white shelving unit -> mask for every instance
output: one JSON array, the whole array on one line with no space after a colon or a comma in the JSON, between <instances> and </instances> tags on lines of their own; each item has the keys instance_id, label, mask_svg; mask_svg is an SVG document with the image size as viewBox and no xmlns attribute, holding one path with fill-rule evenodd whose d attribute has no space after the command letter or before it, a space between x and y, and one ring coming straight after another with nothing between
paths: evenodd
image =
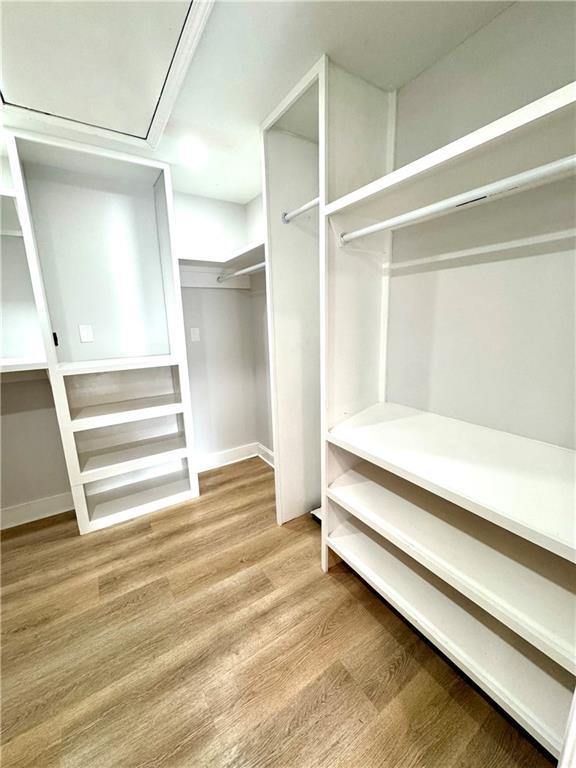
<instances>
[{"instance_id":1,"label":"white shelving unit","mask_svg":"<svg viewBox=\"0 0 576 768\"><path fill-rule=\"evenodd\" d=\"M390 403L380 403L337 425L328 434L329 441L375 464L571 561L576 563L576 465L574 451L534 440Z\"/></svg>"},{"instance_id":2,"label":"white shelving unit","mask_svg":"<svg viewBox=\"0 0 576 768\"><path fill-rule=\"evenodd\" d=\"M576 642L576 611L574 603L573 569L570 564L527 542L473 516L466 515L461 508L369 463L363 463L341 475L328 489L327 497L494 616L571 672L576 672L574 649Z\"/></svg>"},{"instance_id":3,"label":"white shelving unit","mask_svg":"<svg viewBox=\"0 0 576 768\"><path fill-rule=\"evenodd\" d=\"M556 757L560 754L576 680L576 455L573 442L573 384L560 374L573 350L575 235L576 83L569 84L402 167L393 167L393 151L404 125L396 119L395 98L327 63L326 197L321 213L323 259L321 281L323 444L322 558L327 571L330 551L342 558Z\"/></svg>"},{"instance_id":4,"label":"white shelving unit","mask_svg":"<svg viewBox=\"0 0 576 768\"><path fill-rule=\"evenodd\" d=\"M193 432L177 264L172 247L172 189L168 165L93 147L16 132L8 135L8 153L26 253L30 283L28 314L37 318L37 329L43 343L45 359L11 358L2 361L3 369L47 368L49 374L80 533L87 533L196 497L199 491L193 448Z\"/></svg>"},{"instance_id":5,"label":"white shelving unit","mask_svg":"<svg viewBox=\"0 0 576 768\"><path fill-rule=\"evenodd\" d=\"M343 521L328 537L329 546L455 663L550 751L555 754L559 752L573 692L573 678L500 624L488 614L478 608L383 539L378 538L360 523Z\"/></svg>"}]
</instances>

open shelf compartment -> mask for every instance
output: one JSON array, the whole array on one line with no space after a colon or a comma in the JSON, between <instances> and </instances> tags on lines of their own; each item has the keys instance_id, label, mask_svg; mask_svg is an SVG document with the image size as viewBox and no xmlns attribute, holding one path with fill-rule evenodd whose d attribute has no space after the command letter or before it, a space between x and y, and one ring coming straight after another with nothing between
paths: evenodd
<instances>
[{"instance_id":1,"label":"open shelf compartment","mask_svg":"<svg viewBox=\"0 0 576 768\"><path fill-rule=\"evenodd\" d=\"M531 646L487 613L461 595L360 522L340 512L341 522L328 537L328 546L413 624L553 754L559 755L567 720L575 681L573 676Z\"/></svg>"},{"instance_id":2,"label":"open shelf compartment","mask_svg":"<svg viewBox=\"0 0 576 768\"><path fill-rule=\"evenodd\" d=\"M330 485L326 495L340 506L494 616L572 673L576 674L576 608L573 566L567 561L528 541L506 531L423 489L371 464L360 462Z\"/></svg>"},{"instance_id":3,"label":"open shelf compartment","mask_svg":"<svg viewBox=\"0 0 576 768\"><path fill-rule=\"evenodd\" d=\"M328 433L327 439L332 443L468 510L572 562L576 561L574 542L576 530L574 515L576 496L576 472L575 451L392 403L379 403L340 423Z\"/></svg>"},{"instance_id":4,"label":"open shelf compartment","mask_svg":"<svg viewBox=\"0 0 576 768\"><path fill-rule=\"evenodd\" d=\"M130 471L151 466L160 462L178 459L186 456L186 440L182 414L172 414L162 417L76 432L75 437L80 469L80 480L84 483L110 477Z\"/></svg>"},{"instance_id":5,"label":"open shelf compartment","mask_svg":"<svg viewBox=\"0 0 576 768\"><path fill-rule=\"evenodd\" d=\"M178 460L156 465L147 469L130 472L110 478L89 483L84 486L85 490L88 515L92 530L104 527L183 502L193 497L187 460Z\"/></svg>"},{"instance_id":6,"label":"open shelf compartment","mask_svg":"<svg viewBox=\"0 0 576 768\"><path fill-rule=\"evenodd\" d=\"M65 382L70 410L72 429L76 431L135 421L182 412L183 408L181 400L178 370L177 366L166 366L141 369L119 370L94 373L87 373L66 377Z\"/></svg>"}]
</instances>

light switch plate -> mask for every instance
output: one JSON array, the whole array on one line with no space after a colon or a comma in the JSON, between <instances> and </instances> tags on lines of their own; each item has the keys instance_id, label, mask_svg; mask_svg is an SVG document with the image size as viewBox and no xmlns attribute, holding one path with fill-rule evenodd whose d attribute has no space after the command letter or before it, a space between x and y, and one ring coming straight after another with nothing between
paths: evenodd
<instances>
[{"instance_id":1,"label":"light switch plate","mask_svg":"<svg viewBox=\"0 0 576 768\"><path fill-rule=\"evenodd\" d=\"M90 343L94 341L93 329L91 325L79 325L79 334L81 343Z\"/></svg>"},{"instance_id":2,"label":"light switch plate","mask_svg":"<svg viewBox=\"0 0 576 768\"><path fill-rule=\"evenodd\" d=\"M190 330L190 340L192 343L199 342L200 340L200 329L196 327L191 327Z\"/></svg>"}]
</instances>

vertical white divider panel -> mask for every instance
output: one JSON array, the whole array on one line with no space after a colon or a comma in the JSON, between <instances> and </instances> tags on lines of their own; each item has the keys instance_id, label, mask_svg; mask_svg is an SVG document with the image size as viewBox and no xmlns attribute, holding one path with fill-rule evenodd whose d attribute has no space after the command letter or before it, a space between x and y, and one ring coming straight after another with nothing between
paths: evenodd
<instances>
[{"instance_id":1,"label":"vertical white divider panel","mask_svg":"<svg viewBox=\"0 0 576 768\"><path fill-rule=\"evenodd\" d=\"M183 412L191 493L191 497L197 497L199 493L197 466L194 448L194 432L188 367L186 349L179 264L174 245L174 223L173 194L170 167L165 166L154 186L154 192L159 246L162 269L171 354L177 361L181 399L184 407Z\"/></svg>"},{"instance_id":2,"label":"vertical white divider panel","mask_svg":"<svg viewBox=\"0 0 576 768\"><path fill-rule=\"evenodd\" d=\"M385 397L389 278L384 265L391 258L392 234L372 240L369 252L363 248L342 248L338 241L339 219L330 220L322 208L322 264L321 319L322 335L322 490L322 568L328 570L328 553L327 538L338 522L336 508L326 497L326 488L335 478L334 474L342 459L325 440L328 430L346 414ZM329 61L326 68L325 147L326 205L378 177L393 170L396 114L396 91L385 92ZM361 370L350 370L350 344L356 352L362 348L364 363ZM361 405L353 401L360 393L363 400ZM370 329L369 316L375 318L374 328ZM359 377L364 379L364 386L355 383ZM352 214L355 224L361 224Z\"/></svg>"},{"instance_id":3,"label":"vertical white divider panel","mask_svg":"<svg viewBox=\"0 0 576 768\"><path fill-rule=\"evenodd\" d=\"M15 137L9 134L6 139L11 172L17 201L22 232L35 302L43 338L47 364L48 375L52 390L58 424L80 533L89 531L89 518L83 489L79 484L80 468L71 423L70 414L63 376L58 372L57 357L52 334L52 328L39 258L28 195Z\"/></svg>"},{"instance_id":4,"label":"vertical white divider panel","mask_svg":"<svg viewBox=\"0 0 576 768\"><path fill-rule=\"evenodd\" d=\"M263 124L264 211L267 224L266 265L267 304L271 377L271 396L275 470L277 521L281 524L318 508L321 496L320 387L320 324L319 301L320 291L319 218L325 202L324 165L324 135L321 131L317 142L281 129L281 118L306 95L310 88L317 87L319 115L315 116L323 129L324 81L326 60L324 56L301 80ZM318 206L287 223L282 220L282 214L296 209L318 197Z\"/></svg>"}]
</instances>

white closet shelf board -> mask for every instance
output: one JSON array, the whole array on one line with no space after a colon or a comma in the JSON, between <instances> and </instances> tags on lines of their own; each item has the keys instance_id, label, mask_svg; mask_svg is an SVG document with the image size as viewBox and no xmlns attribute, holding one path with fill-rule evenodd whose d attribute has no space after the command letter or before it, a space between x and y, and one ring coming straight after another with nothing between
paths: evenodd
<instances>
[{"instance_id":1,"label":"white closet shelf board","mask_svg":"<svg viewBox=\"0 0 576 768\"><path fill-rule=\"evenodd\" d=\"M502 138L514 131L538 120L568 107L576 102L576 82L572 82L561 88L460 138L359 188L327 205L325 211L327 216L366 202L390 191L399 185L409 181L414 181L443 167L447 164Z\"/></svg>"},{"instance_id":2,"label":"white closet shelf board","mask_svg":"<svg viewBox=\"0 0 576 768\"><path fill-rule=\"evenodd\" d=\"M34 360L26 358L5 358L0 360L0 372L3 373L33 370L40 370L49 368L46 360Z\"/></svg>"},{"instance_id":3,"label":"white closet shelf board","mask_svg":"<svg viewBox=\"0 0 576 768\"><path fill-rule=\"evenodd\" d=\"M79 462L81 470L80 478L83 483L90 482L149 467L162 463L166 463L188 457L184 432L143 440L136 441L102 449L84 452L79 454Z\"/></svg>"},{"instance_id":4,"label":"white closet shelf board","mask_svg":"<svg viewBox=\"0 0 576 768\"><path fill-rule=\"evenodd\" d=\"M575 561L576 453L571 450L392 403L379 403L342 422L328 432L327 438L330 442L446 499L568 560Z\"/></svg>"},{"instance_id":5,"label":"white closet shelf board","mask_svg":"<svg viewBox=\"0 0 576 768\"><path fill-rule=\"evenodd\" d=\"M353 568L366 581L389 602L554 755L559 755L571 701L574 678L468 600L460 595L394 547L361 525L346 521L329 536L327 542L330 548Z\"/></svg>"},{"instance_id":6,"label":"white closet shelf board","mask_svg":"<svg viewBox=\"0 0 576 768\"><path fill-rule=\"evenodd\" d=\"M576 609L573 568L570 563L475 516L437 496L368 464L364 464L343 474L327 490L328 497L495 617L551 658L574 674L576 670Z\"/></svg>"},{"instance_id":7,"label":"white closet shelf board","mask_svg":"<svg viewBox=\"0 0 576 768\"><path fill-rule=\"evenodd\" d=\"M63 375L77 375L87 373L97 373L126 370L140 369L178 365L179 360L175 356L169 355L150 356L129 358L114 358L101 360L58 363L56 367L58 372Z\"/></svg>"},{"instance_id":8,"label":"white closet shelf board","mask_svg":"<svg viewBox=\"0 0 576 768\"><path fill-rule=\"evenodd\" d=\"M115 402L87 406L71 411L71 426L73 431L77 431L131 422L183 412L183 405L178 394L166 394Z\"/></svg>"},{"instance_id":9,"label":"white closet shelf board","mask_svg":"<svg viewBox=\"0 0 576 768\"><path fill-rule=\"evenodd\" d=\"M227 254L221 259L208 261L196 259L192 257L180 257L178 260L184 264L188 264L202 266L209 266L213 267L217 265L221 267L232 268L232 267L239 268L258 263L263 260L265 244L263 240L257 240L249 243Z\"/></svg>"},{"instance_id":10,"label":"white closet shelf board","mask_svg":"<svg viewBox=\"0 0 576 768\"><path fill-rule=\"evenodd\" d=\"M99 493L86 495L87 504L91 531L122 522L161 509L181 503L195 497L191 490L189 472L185 469L164 476L151 478L142 481L121 486Z\"/></svg>"}]
</instances>

